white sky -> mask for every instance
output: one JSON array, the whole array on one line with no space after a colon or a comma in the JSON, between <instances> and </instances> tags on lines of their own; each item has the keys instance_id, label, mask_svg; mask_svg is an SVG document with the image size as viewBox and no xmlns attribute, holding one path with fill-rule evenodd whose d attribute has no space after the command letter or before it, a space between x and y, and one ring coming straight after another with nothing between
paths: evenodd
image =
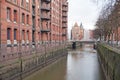
<instances>
[{"instance_id":1,"label":"white sky","mask_svg":"<svg viewBox=\"0 0 120 80\"><path fill-rule=\"evenodd\" d=\"M70 35L70 31L75 22L77 22L79 26L81 23L82 22L84 28L87 29L94 29L94 26L97 19L98 18L100 9L99 9L97 4L93 2L95 1L93 0L68 0L69 4L69 9L68 16L69 14L68 19L68 30Z\"/></svg>"}]
</instances>

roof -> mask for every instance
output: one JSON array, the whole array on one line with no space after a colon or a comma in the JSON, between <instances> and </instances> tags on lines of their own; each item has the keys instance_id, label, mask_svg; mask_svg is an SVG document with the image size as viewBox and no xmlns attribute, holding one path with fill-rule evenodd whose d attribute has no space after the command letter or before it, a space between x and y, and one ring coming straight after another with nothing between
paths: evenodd
<instances>
[{"instance_id":1,"label":"roof","mask_svg":"<svg viewBox=\"0 0 120 80\"><path fill-rule=\"evenodd\" d=\"M74 25L74 27L78 27L77 21Z\"/></svg>"},{"instance_id":2,"label":"roof","mask_svg":"<svg viewBox=\"0 0 120 80\"><path fill-rule=\"evenodd\" d=\"M80 27L82 30L83 28L83 26L81 22Z\"/></svg>"}]
</instances>

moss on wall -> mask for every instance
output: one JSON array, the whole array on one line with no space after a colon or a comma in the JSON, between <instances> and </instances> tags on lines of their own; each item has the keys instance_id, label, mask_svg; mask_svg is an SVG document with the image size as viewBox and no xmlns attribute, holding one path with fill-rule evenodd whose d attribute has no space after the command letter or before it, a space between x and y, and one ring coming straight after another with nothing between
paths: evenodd
<instances>
[{"instance_id":1,"label":"moss on wall","mask_svg":"<svg viewBox=\"0 0 120 80\"><path fill-rule=\"evenodd\" d=\"M109 77L110 80L120 80L120 54L119 50L116 49L110 46L104 44L100 44L100 42L97 46L98 55L99 55L101 60L101 64L103 64L104 69L106 73L107 77Z\"/></svg>"}]
</instances>

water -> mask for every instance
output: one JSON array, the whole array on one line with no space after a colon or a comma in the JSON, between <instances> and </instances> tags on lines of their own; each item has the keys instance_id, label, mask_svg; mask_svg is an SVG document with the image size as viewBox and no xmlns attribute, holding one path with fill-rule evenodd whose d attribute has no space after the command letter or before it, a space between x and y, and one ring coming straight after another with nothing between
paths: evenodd
<instances>
[{"instance_id":1,"label":"water","mask_svg":"<svg viewBox=\"0 0 120 80\"><path fill-rule=\"evenodd\" d=\"M23 80L105 80L103 74L103 73L99 64L96 51L92 49L92 46L90 45L86 45L82 48L80 48L76 50L69 51L68 57L63 59L44 69L37 72L30 76Z\"/></svg>"}]
</instances>

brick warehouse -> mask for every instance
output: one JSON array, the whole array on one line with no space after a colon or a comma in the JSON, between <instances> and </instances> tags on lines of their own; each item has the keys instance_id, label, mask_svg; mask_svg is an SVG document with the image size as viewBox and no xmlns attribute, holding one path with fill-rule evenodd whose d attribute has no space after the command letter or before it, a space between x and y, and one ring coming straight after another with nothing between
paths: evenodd
<instances>
[{"instance_id":1,"label":"brick warehouse","mask_svg":"<svg viewBox=\"0 0 120 80\"><path fill-rule=\"evenodd\" d=\"M32 65L37 61L38 61L41 56L46 53L57 48L61 48L61 47L65 46L65 41L67 41L67 30L68 4L67 0L0 0L0 77L3 71L4 74L10 72L9 70L16 69L16 71L19 64L19 61L17 60L24 60L23 65L21 65L25 68L22 70L25 70ZM37 56L37 60L33 58L33 57ZM47 48L47 52L46 50Z\"/></svg>"}]
</instances>

